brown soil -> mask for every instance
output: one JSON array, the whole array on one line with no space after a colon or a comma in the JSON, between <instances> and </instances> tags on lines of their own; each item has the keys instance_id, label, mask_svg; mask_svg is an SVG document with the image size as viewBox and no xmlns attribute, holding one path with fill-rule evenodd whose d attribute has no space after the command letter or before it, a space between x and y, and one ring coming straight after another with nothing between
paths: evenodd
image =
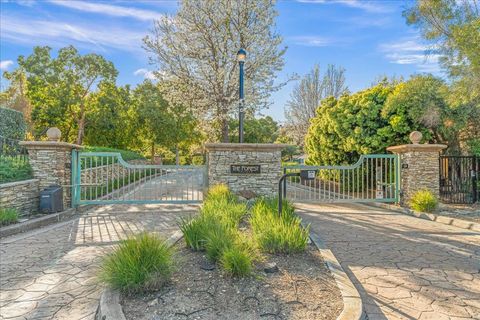
<instances>
[{"instance_id":1,"label":"brown soil","mask_svg":"<svg viewBox=\"0 0 480 320\"><path fill-rule=\"evenodd\" d=\"M305 253L289 255L266 255L266 262L275 262L279 268L279 272L267 275L260 266L250 278L233 278L223 273L218 267L211 271L202 270L199 266L207 260L202 253L194 252L184 247L183 243L177 247L179 261L178 270L173 276L171 282L158 292L122 298L122 306L127 319L157 320L164 319L232 319L236 320L271 319L336 319L343 308L342 296L333 278L315 247L311 244Z\"/></svg>"}]
</instances>

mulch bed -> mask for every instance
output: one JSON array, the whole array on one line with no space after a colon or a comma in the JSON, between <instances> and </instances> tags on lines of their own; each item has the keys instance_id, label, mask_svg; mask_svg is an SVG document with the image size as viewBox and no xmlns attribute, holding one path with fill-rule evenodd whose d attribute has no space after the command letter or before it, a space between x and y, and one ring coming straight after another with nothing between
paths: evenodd
<instances>
[{"instance_id":1,"label":"mulch bed","mask_svg":"<svg viewBox=\"0 0 480 320\"><path fill-rule=\"evenodd\" d=\"M244 278L233 278L227 275L218 267L213 270L204 270L199 267L209 265L203 253L188 250L183 243L176 245L177 252L178 268L171 281L159 291L147 294L122 297L122 306L127 319L161 320L166 319L231 319L236 320L269 319L336 319L343 308L342 296L332 276L325 265L319 252L313 245L309 245L305 253L286 255L265 255L265 262L277 264L279 271L274 273L265 273L263 266L258 266L253 276Z\"/></svg>"}]
</instances>

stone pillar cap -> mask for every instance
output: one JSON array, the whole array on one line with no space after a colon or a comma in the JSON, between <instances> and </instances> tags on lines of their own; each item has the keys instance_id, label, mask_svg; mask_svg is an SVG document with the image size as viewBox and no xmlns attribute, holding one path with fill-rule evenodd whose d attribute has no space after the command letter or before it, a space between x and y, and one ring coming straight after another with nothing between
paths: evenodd
<instances>
[{"instance_id":1,"label":"stone pillar cap","mask_svg":"<svg viewBox=\"0 0 480 320\"><path fill-rule=\"evenodd\" d=\"M20 141L20 143L19 144L28 148L37 149L83 149L84 147L80 145L68 143L67 142L49 141Z\"/></svg>"},{"instance_id":2,"label":"stone pillar cap","mask_svg":"<svg viewBox=\"0 0 480 320\"><path fill-rule=\"evenodd\" d=\"M281 150L289 146L288 144L284 144L262 143L206 143L205 146L206 150L211 151L218 151L216 150L223 151L274 151Z\"/></svg>"},{"instance_id":3,"label":"stone pillar cap","mask_svg":"<svg viewBox=\"0 0 480 320\"><path fill-rule=\"evenodd\" d=\"M404 144L406 145L402 145L387 147L387 149L385 150L395 153L417 152L438 152L448 147L446 146L448 145L440 144Z\"/></svg>"}]
</instances>

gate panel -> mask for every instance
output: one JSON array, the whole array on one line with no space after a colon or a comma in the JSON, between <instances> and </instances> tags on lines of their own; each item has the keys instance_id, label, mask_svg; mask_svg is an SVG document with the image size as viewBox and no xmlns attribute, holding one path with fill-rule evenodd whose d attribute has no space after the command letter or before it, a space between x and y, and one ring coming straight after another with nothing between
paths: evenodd
<instances>
[{"instance_id":1,"label":"gate panel","mask_svg":"<svg viewBox=\"0 0 480 320\"><path fill-rule=\"evenodd\" d=\"M440 156L440 198L442 202L457 204L472 204L479 200L479 196L480 189L478 185L480 182L479 176L480 172L480 159L474 156Z\"/></svg>"},{"instance_id":2,"label":"gate panel","mask_svg":"<svg viewBox=\"0 0 480 320\"><path fill-rule=\"evenodd\" d=\"M206 180L205 166L146 165L142 164L130 164L123 160L120 153L104 152L77 152L72 156L74 193L74 205L89 204L96 204L135 203L139 204L152 203L194 203L201 202L203 198L203 191Z\"/></svg>"},{"instance_id":3,"label":"gate panel","mask_svg":"<svg viewBox=\"0 0 480 320\"><path fill-rule=\"evenodd\" d=\"M362 155L355 165L335 166L307 166L301 165L284 167L284 173L299 172L302 170L316 170L316 177L312 180L306 180L299 177L290 177L286 179L284 190L287 190L286 194L286 198L295 202L398 202L399 196L399 179L400 175L399 166L399 160L397 155Z\"/></svg>"}]
</instances>

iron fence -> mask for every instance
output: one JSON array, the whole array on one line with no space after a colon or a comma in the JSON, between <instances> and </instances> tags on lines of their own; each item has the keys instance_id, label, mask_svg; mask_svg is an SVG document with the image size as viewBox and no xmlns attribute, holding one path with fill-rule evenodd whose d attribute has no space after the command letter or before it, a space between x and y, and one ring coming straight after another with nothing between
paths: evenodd
<instances>
[{"instance_id":1,"label":"iron fence","mask_svg":"<svg viewBox=\"0 0 480 320\"><path fill-rule=\"evenodd\" d=\"M440 157L440 198L442 202L456 204L471 204L480 200L480 157L472 156L458 156L444 155Z\"/></svg>"}]
</instances>

